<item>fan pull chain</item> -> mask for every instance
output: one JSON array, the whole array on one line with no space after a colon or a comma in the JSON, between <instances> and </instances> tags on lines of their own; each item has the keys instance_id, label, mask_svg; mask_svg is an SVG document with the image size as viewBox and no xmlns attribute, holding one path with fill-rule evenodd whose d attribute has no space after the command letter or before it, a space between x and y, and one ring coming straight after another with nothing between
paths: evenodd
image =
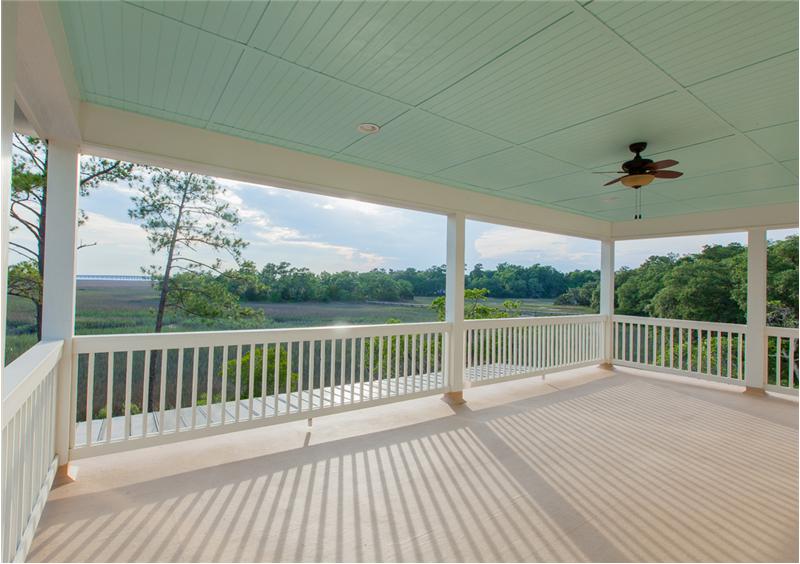
<instances>
[{"instance_id":1,"label":"fan pull chain","mask_svg":"<svg viewBox=\"0 0 800 564\"><path fill-rule=\"evenodd\" d=\"M635 213L634 218L635 220L642 219L642 201L641 188L636 188L635 191Z\"/></svg>"},{"instance_id":2,"label":"fan pull chain","mask_svg":"<svg viewBox=\"0 0 800 564\"><path fill-rule=\"evenodd\" d=\"M640 188L638 191L637 189L639 199L638 206L638 219L642 219L642 191Z\"/></svg>"}]
</instances>

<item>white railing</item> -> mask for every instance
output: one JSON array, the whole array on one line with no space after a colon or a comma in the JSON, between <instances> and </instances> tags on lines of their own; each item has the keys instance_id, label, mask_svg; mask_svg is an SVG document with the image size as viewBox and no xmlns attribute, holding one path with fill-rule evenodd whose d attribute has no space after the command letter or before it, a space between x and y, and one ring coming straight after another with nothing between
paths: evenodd
<instances>
[{"instance_id":1,"label":"white railing","mask_svg":"<svg viewBox=\"0 0 800 564\"><path fill-rule=\"evenodd\" d=\"M448 391L449 323L421 323L298 329L75 337L73 343L71 450L73 458L165 442L351 409Z\"/></svg>"},{"instance_id":2,"label":"white railing","mask_svg":"<svg viewBox=\"0 0 800 564\"><path fill-rule=\"evenodd\" d=\"M595 364L602 359L604 315L580 315L573 316L517 318L474 320L465 321L464 337L465 341L464 379L472 386L535 375L573 367Z\"/></svg>"},{"instance_id":3,"label":"white railing","mask_svg":"<svg viewBox=\"0 0 800 564\"><path fill-rule=\"evenodd\" d=\"M613 348L615 364L672 373L744 385L745 325L614 315L613 320Z\"/></svg>"},{"instance_id":4,"label":"white railing","mask_svg":"<svg viewBox=\"0 0 800 564\"><path fill-rule=\"evenodd\" d=\"M450 381L449 358L451 326L448 322L300 329L92 336L73 338L70 450L73 458L121 450L347 410L458 389L460 378ZM463 324L464 356L454 364L463 369L463 382L473 386L601 363L607 315L576 316L467 320ZM745 326L616 315L612 317L613 355L616 364L744 384ZM797 389L797 334L772 328L773 388Z\"/></svg>"},{"instance_id":5,"label":"white railing","mask_svg":"<svg viewBox=\"0 0 800 564\"><path fill-rule=\"evenodd\" d=\"M2 423L2 550L3 562L24 561L31 543L58 466L58 459L55 453L57 370L63 347L62 340L37 344L5 368L3 380Z\"/></svg>"},{"instance_id":6,"label":"white railing","mask_svg":"<svg viewBox=\"0 0 800 564\"><path fill-rule=\"evenodd\" d=\"M766 384L768 389L780 391L792 391L797 394L798 388L798 329L788 328L767 327L766 333L767 337L767 361Z\"/></svg>"}]
</instances>

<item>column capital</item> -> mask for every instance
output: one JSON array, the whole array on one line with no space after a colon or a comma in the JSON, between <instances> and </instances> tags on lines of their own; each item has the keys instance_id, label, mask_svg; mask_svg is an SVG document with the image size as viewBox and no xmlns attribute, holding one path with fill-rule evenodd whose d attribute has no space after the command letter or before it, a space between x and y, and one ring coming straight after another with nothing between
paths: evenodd
<instances>
[{"instance_id":1,"label":"column capital","mask_svg":"<svg viewBox=\"0 0 800 564\"><path fill-rule=\"evenodd\" d=\"M80 154L81 147L79 143L73 140L63 139L51 137L47 139L48 148L56 146L60 148L61 150L72 153Z\"/></svg>"}]
</instances>

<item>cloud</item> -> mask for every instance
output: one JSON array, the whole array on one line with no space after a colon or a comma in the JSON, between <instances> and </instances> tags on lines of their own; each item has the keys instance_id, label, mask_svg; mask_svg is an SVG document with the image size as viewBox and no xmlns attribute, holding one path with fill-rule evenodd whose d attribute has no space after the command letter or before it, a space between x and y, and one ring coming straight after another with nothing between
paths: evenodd
<instances>
[{"instance_id":1,"label":"cloud","mask_svg":"<svg viewBox=\"0 0 800 564\"><path fill-rule=\"evenodd\" d=\"M350 199L326 197L319 197L328 200L323 203L313 203L314 207L330 211L345 212L350 212L361 215L375 217L380 216L382 220L392 217L398 217L401 215L398 209L362 201Z\"/></svg>"},{"instance_id":2,"label":"cloud","mask_svg":"<svg viewBox=\"0 0 800 564\"><path fill-rule=\"evenodd\" d=\"M224 202L226 202L232 206L237 208L241 208L244 203L243 199L239 196L237 192L230 190L226 190L218 194L218 198ZM240 213L243 210L239 209Z\"/></svg>"},{"instance_id":3,"label":"cloud","mask_svg":"<svg viewBox=\"0 0 800 564\"><path fill-rule=\"evenodd\" d=\"M96 212L88 212L88 222L78 230L79 243L87 244L96 243L96 245L84 248L78 251L78 271L82 274L138 274L139 267L161 262L160 258L150 253L145 231L137 225L124 221L120 221Z\"/></svg>"},{"instance_id":4,"label":"cloud","mask_svg":"<svg viewBox=\"0 0 800 564\"><path fill-rule=\"evenodd\" d=\"M251 225L258 227L266 227L269 223L269 218L264 213L254 210L239 209L238 212L241 219Z\"/></svg>"},{"instance_id":5,"label":"cloud","mask_svg":"<svg viewBox=\"0 0 800 564\"><path fill-rule=\"evenodd\" d=\"M388 224L395 226L407 222L407 211L401 209L348 198L342 198L285 189L268 186L264 186L221 179L216 179L228 189L230 201L237 201L241 204L241 198L237 195L248 191L261 195L266 195L295 201L299 206L307 206L317 209L333 212L341 216L354 215L369 218L375 218L382 225Z\"/></svg>"},{"instance_id":6,"label":"cloud","mask_svg":"<svg viewBox=\"0 0 800 564\"><path fill-rule=\"evenodd\" d=\"M278 195L297 201L297 205L335 212L341 216L356 215L378 218L382 221L390 221L400 210L360 201L309 194L238 182L225 182L224 186L229 190L221 197L235 208L243 220L242 227L248 230L250 235L265 242L261 244L251 241L251 246L265 247L267 244L273 247L282 245L333 253L342 261L341 268L364 270L380 267L386 263L387 258L379 254L361 250L357 247L316 240L295 227L275 224L265 212L245 203L242 194L249 191L261 191L268 190L269 195ZM318 261L318 265L324 262L330 264L330 261Z\"/></svg>"},{"instance_id":7,"label":"cloud","mask_svg":"<svg viewBox=\"0 0 800 564\"><path fill-rule=\"evenodd\" d=\"M388 260L379 254L363 251L351 246L313 240L295 228L271 225L256 232L256 236L263 240L267 244L275 246L286 245L299 247L321 251L332 252L346 262L340 266L352 269L368 270L382 266Z\"/></svg>"},{"instance_id":8,"label":"cloud","mask_svg":"<svg viewBox=\"0 0 800 564\"><path fill-rule=\"evenodd\" d=\"M252 190L272 196L279 196L290 191L266 185L259 185L241 181L237 181L223 178L215 177L215 179L219 184L232 191L237 192L245 190Z\"/></svg>"},{"instance_id":9,"label":"cloud","mask_svg":"<svg viewBox=\"0 0 800 564\"><path fill-rule=\"evenodd\" d=\"M542 232L503 226L492 226L481 233L474 241L474 246L478 259L486 260L536 262L556 266L560 268L597 268L599 264L599 243L592 241Z\"/></svg>"},{"instance_id":10,"label":"cloud","mask_svg":"<svg viewBox=\"0 0 800 564\"><path fill-rule=\"evenodd\" d=\"M139 193L138 189L134 186L132 186L125 182L112 182L104 181L99 183L97 189L100 189L117 193L129 197L137 196Z\"/></svg>"},{"instance_id":11,"label":"cloud","mask_svg":"<svg viewBox=\"0 0 800 564\"><path fill-rule=\"evenodd\" d=\"M219 195L219 199L229 204L238 214L241 219L248 225L259 227L265 227L270 224L269 217L263 212L246 203L239 193L243 189L239 184L230 182L220 183L227 189ZM250 187L248 184L244 187Z\"/></svg>"},{"instance_id":12,"label":"cloud","mask_svg":"<svg viewBox=\"0 0 800 564\"><path fill-rule=\"evenodd\" d=\"M319 269L339 270L343 269L367 270L385 265L387 259L380 254L362 250L353 245L340 244L330 241L336 233L326 233L325 241L305 233L299 227L276 223L262 208L256 196L261 187L227 181L222 183L227 190L219 197L239 213L241 218L240 233L251 245L244 255L259 262L285 260L305 262ZM128 196L132 190L126 186L109 184L113 197L106 201L96 200L102 209L96 211L88 210L89 221L80 231L80 238L84 243L98 242L97 246L88 247L79 253L79 273L121 273L130 274L139 271L139 267L161 262L163 258L150 255L145 231L131 222L118 218L109 217L117 208L108 208L121 196ZM204 248L200 248L198 254L200 260L211 259L218 255ZM304 201L281 203L278 209L284 209L288 205L296 208L311 204ZM315 196L300 194L305 198L320 198Z\"/></svg>"},{"instance_id":13,"label":"cloud","mask_svg":"<svg viewBox=\"0 0 800 564\"><path fill-rule=\"evenodd\" d=\"M301 241L307 239L297 229L283 226L268 226L267 228L256 232L256 236L270 243L281 243Z\"/></svg>"}]
</instances>

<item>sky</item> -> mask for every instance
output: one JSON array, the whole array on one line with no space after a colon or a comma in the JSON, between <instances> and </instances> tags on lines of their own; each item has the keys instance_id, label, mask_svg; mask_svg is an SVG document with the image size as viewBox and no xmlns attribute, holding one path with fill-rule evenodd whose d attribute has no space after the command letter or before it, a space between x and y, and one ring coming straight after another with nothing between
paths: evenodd
<instances>
[{"instance_id":1,"label":"sky","mask_svg":"<svg viewBox=\"0 0 800 564\"><path fill-rule=\"evenodd\" d=\"M238 233L249 244L242 255L260 266L268 262L284 261L318 271L422 268L445 263L446 220L444 216L222 179L217 179L227 189L225 199L238 210L242 220ZM150 255L145 233L127 214L135 189L123 183L105 183L80 200L89 220L79 230L79 240L85 244L97 243L78 252L78 274L141 275L140 267L163 264L163 257ZM562 271L599 268L600 243L595 241L472 221L468 221L466 232L466 260L468 269L478 262L491 269L501 262L529 265L536 263L550 265ZM636 267L651 255L673 252L680 254L699 251L703 245L746 241L745 233L726 234L617 242L616 266ZM12 240L26 242L25 231L19 228L12 235ZM770 232L770 239L782 238L796 230ZM213 258L211 254L201 253L203 259ZM12 254L12 263L20 260Z\"/></svg>"}]
</instances>

